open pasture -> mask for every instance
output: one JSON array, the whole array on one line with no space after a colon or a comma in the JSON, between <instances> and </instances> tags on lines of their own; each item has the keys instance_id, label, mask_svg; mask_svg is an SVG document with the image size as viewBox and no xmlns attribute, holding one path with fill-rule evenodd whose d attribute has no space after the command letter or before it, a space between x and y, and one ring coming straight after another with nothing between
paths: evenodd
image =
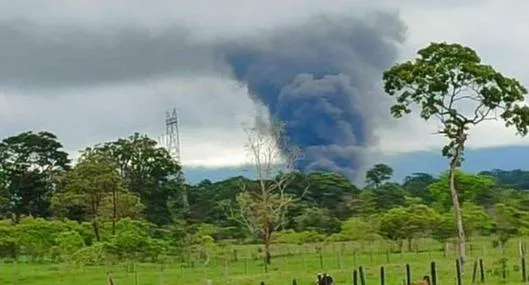
<instances>
[{"instance_id":1,"label":"open pasture","mask_svg":"<svg viewBox=\"0 0 529 285\"><path fill-rule=\"evenodd\" d=\"M212 258L206 267L202 261L191 257L184 263L167 262L163 264L109 264L105 266L83 267L70 264L3 262L1 266L0 284L12 285L59 285L80 284L87 285L106 284L106 272L111 270L113 279L116 285L169 285L184 284L189 285L208 284L208 279L214 284L248 285L265 283L273 285L292 284L294 278L298 285L307 284L315 284L316 273L325 272L332 274L336 284L352 284L352 272L362 266L365 276L366 284L380 284L380 267L384 265L385 277L385 284L403 284L406 276L405 264L410 264L412 280L418 280L430 272L430 262L435 260L437 271L437 284L456 284L456 265L454 248L429 240L420 240L415 245L413 251L393 252L386 242L361 243L341 243L290 245L274 245L272 265L265 269L259 255L258 246L238 246L226 247ZM469 256L464 265L462 276L462 284L472 284L474 261L482 257L486 284L522 284L522 271L518 240L509 241L505 248L494 248L490 239L474 239L468 246ZM475 280L479 283L479 265Z\"/></svg>"}]
</instances>

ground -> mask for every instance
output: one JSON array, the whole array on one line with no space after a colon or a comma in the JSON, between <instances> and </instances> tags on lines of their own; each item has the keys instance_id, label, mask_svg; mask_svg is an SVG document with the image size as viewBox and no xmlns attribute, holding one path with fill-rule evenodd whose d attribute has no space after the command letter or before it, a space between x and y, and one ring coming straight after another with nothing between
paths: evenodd
<instances>
[{"instance_id":1,"label":"ground","mask_svg":"<svg viewBox=\"0 0 529 285\"><path fill-rule=\"evenodd\" d=\"M456 265L454 252L450 249L444 254L442 244L429 240L417 241L418 250L404 253L388 253L388 246L387 242L310 244L300 245L275 245L273 249L274 258L266 274L261 260L251 258L259 255L258 248L254 246L241 246L225 248L227 258L213 258L208 267L204 267L202 262L190 262L186 267L179 264L135 264L135 274L132 266L127 264L106 266L84 267L62 264L40 264L3 262L0 266L0 284L12 285L67 285L72 284L93 285L106 284L106 271L112 271L115 285L175 285L179 284L191 285L208 284L206 280L212 280L212 284L256 285L263 281L272 285L292 284L292 280L296 279L298 285L315 284L316 273L327 272L332 274L337 284L352 284L352 272L360 266L364 268L367 285L380 284L380 267L384 265L386 274L386 284L402 284L405 279L405 264L410 263L412 280L418 280L430 272L430 262L435 261L437 266L438 284L456 284ZM504 248L494 247L491 238L475 238L471 244L470 255L465 263L463 275L463 284L471 284L474 262L478 258L483 258L485 267L487 284L522 284L519 248L519 239L513 239ZM507 259L505 270L506 278L502 277L502 257ZM317 252L319 248L323 249L321 255ZM479 271L475 281L479 281Z\"/></svg>"}]
</instances>

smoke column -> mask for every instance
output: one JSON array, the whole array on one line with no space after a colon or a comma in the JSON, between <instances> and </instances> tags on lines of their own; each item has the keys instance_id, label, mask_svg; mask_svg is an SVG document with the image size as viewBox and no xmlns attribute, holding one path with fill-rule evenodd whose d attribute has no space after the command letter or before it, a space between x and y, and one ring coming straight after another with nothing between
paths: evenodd
<instances>
[{"instance_id":1,"label":"smoke column","mask_svg":"<svg viewBox=\"0 0 529 285\"><path fill-rule=\"evenodd\" d=\"M224 59L231 68L235 78L246 85L252 98L267 107L271 116L286 124L286 133L288 140L303 151L303 159L295 166L303 171L324 170L336 171L354 180L365 163L367 147L376 142L373 130L377 123L387 117L389 112L386 98L378 85L383 71L395 61L398 43L404 40L405 27L395 14L374 13L364 19L315 17L301 25L278 29L262 35L227 44L223 48Z\"/></svg>"}]
</instances>

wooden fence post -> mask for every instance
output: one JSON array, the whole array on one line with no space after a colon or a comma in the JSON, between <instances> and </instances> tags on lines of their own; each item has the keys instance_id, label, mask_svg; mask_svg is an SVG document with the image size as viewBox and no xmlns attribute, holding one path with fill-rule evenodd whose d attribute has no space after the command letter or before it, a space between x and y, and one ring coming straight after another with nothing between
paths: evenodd
<instances>
[{"instance_id":1,"label":"wooden fence post","mask_svg":"<svg viewBox=\"0 0 529 285\"><path fill-rule=\"evenodd\" d=\"M406 283L407 285L411 285L411 269L410 264L406 264L405 266L406 270Z\"/></svg>"},{"instance_id":2,"label":"wooden fence post","mask_svg":"<svg viewBox=\"0 0 529 285\"><path fill-rule=\"evenodd\" d=\"M431 277L431 279L432 285L437 285L437 276L436 267L436 263L432 261L430 265Z\"/></svg>"}]
</instances>

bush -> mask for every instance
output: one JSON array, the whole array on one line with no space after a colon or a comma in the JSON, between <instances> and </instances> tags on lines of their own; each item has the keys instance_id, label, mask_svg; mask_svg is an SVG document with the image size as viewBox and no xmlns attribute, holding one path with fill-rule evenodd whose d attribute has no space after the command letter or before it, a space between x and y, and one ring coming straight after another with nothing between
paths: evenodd
<instances>
[{"instance_id":1,"label":"bush","mask_svg":"<svg viewBox=\"0 0 529 285\"><path fill-rule=\"evenodd\" d=\"M315 231L308 231L296 232L292 230L287 230L285 231L281 231L274 234L273 239L273 243L297 244L320 242L325 240L326 236Z\"/></svg>"},{"instance_id":2,"label":"bush","mask_svg":"<svg viewBox=\"0 0 529 285\"><path fill-rule=\"evenodd\" d=\"M340 233L334 234L329 237L329 241L371 241L383 239L378 234L375 226L359 218L352 218L345 221L342 225L342 230Z\"/></svg>"},{"instance_id":3,"label":"bush","mask_svg":"<svg viewBox=\"0 0 529 285\"><path fill-rule=\"evenodd\" d=\"M53 250L57 252L58 256L61 261L70 261L73 254L85 246L84 240L80 234L76 231L66 231L68 232L63 232L59 234L59 235L56 239L56 245Z\"/></svg>"},{"instance_id":4,"label":"bush","mask_svg":"<svg viewBox=\"0 0 529 285\"><path fill-rule=\"evenodd\" d=\"M97 242L90 246L82 248L74 253L71 258L72 262L77 264L88 265L101 265L112 259L109 253L110 244L102 242Z\"/></svg>"},{"instance_id":5,"label":"bush","mask_svg":"<svg viewBox=\"0 0 529 285\"><path fill-rule=\"evenodd\" d=\"M16 232L14 227L9 224L5 223L0 223L0 258L9 258L16 259L18 256L19 250Z\"/></svg>"}]
</instances>

